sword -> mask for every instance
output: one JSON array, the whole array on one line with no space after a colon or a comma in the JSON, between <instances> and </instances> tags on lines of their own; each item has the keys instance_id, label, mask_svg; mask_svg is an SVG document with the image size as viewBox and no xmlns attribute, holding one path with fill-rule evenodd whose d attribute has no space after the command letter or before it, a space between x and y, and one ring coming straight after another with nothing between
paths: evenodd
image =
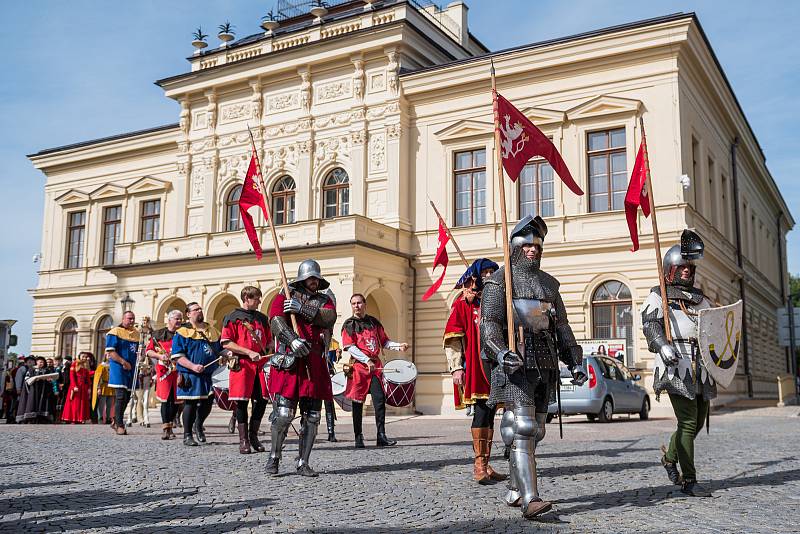
<instances>
[{"instance_id":1,"label":"sword","mask_svg":"<svg viewBox=\"0 0 800 534\"><path fill-rule=\"evenodd\" d=\"M560 369L559 367L558 377L558 381L556 393L557 393L557 403L558 413L559 429L560 439L563 439L563 430L562 417L561 396L560 392L561 388L561 384Z\"/></svg>"}]
</instances>

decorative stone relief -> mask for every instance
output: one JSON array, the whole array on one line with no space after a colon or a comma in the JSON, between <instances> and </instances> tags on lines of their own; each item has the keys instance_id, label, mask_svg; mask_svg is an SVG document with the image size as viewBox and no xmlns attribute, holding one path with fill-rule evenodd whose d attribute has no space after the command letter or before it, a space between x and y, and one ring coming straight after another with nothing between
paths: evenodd
<instances>
[{"instance_id":1,"label":"decorative stone relief","mask_svg":"<svg viewBox=\"0 0 800 534\"><path fill-rule=\"evenodd\" d=\"M352 62L354 66L354 71L352 79L353 83L353 97L359 102L363 102L364 90L364 79L363 60L359 59L353 59Z\"/></svg>"},{"instance_id":2,"label":"decorative stone relief","mask_svg":"<svg viewBox=\"0 0 800 534\"><path fill-rule=\"evenodd\" d=\"M349 125L352 121L364 120L365 114L364 109L357 109L340 113L321 116L314 119L313 124L314 129L324 128L334 126L344 126Z\"/></svg>"},{"instance_id":3,"label":"decorative stone relief","mask_svg":"<svg viewBox=\"0 0 800 534\"><path fill-rule=\"evenodd\" d=\"M205 173L203 169L198 166L192 169L190 184L190 200L194 202L198 201L202 201L205 191Z\"/></svg>"},{"instance_id":4,"label":"decorative stone relief","mask_svg":"<svg viewBox=\"0 0 800 534\"><path fill-rule=\"evenodd\" d=\"M191 116L187 99L181 99L180 104L181 104L181 108L179 125L180 129L184 136L188 136L190 128L190 120Z\"/></svg>"},{"instance_id":5,"label":"decorative stone relief","mask_svg":"<svg viewBox=\"0 0 800 534\"><path fill-rule=\"evenodd\" d=\"M189 143L185 141L179 141L178 144L178 153L181 154L187 154L189 151Z\"/></svg>"},{"instance_id":6,"label":"decorative stone relief","mask_svg":"<svg viewBox=\"0 0 800 534\"><path fill-rule=\"evenodd\" d=\"M392 50L387 51L388 63L386 68L387 72L388 86L392 95L397 95L399 88L399 82L397 56L396 51Z\"/></svg>"},{"instance_id":7,"label":"decorative stone relief","mask_svg":"<svg viewBox=\"0 0 800 534\"><path fill-rule=\"evenodd\" d=\"M228 156L221 158L218 171L218 182L222 182L231 178L243 180L249 165L250 153L249 151L237 154Z\"/></svg>"},{"instance_id":8,"label":"decorative stone relief","mask_svg":"<svg viewBox=\"0 0 800 534\"><path fill-rule=\"evenodd\" d=\"M279 112L293 110L301 108L300 107L299 97L298 92L291 92L274 95L267 98L267 109L271 112Z\"/></svg>"},{"instance_id":9,"label":"decorative stone relief","mask_svg":"<svg viewBox=\"0 0 800 534\"><path fill-rule=\"evenodd\" d=\"M240 102L238 103L228 104L220 106L221 123L226 123L249 118L251 114L251 107L249 102Z\"/></svg>"},{"instance_id":10,"label":"decorative stone relief","mask_svg":"<svg viewBox=\"0 0 800 534\"><path fill-rule=\"evenodd\" d=\"M315 103L322 103L345 99L352 96L352 79L345 79L336 81L319 84L314 91Z\"/></svg>"},{"instance_id":11,"label":"decorative stone relief","mask_svg":"<svg viewBox=\"0 0 800 534\"><path fill-rule=\"evenodd\" d=\"M177 172L180 176L184 177L188 174L190 167L190 166L189 162L178 161L176 165L177 165Z\"/></svg>"},{"instance_id":12,"label":"decorative stone relief","mask_svg":"<svg viewBox=\"0 0 800 534\"><path fill-rule=\"evenodd\" d=\"M208 101L207 110L208 126L212 129L216 128L217 122L217 97L213 90L206 93Z\"/></svg>"},{"instance_id":13,"label":"decorative stone relief","mask_svg":"<svg viewBox=\"0 0 800 534\"><path fill-rule=\"evenodd\" d=\"M245 143L249 144L250 140L249 133L244 132L242 133L236 133L229 135L224 136L220 136L219 141L219 146L228 146L236 144L243 144Z\"/></svg>"},{"instance_id":14,"label":"decorative stone relief","mask_svg":"<svg viewBox=\"0 0 800 534\"><path fill-rule=\"evenodd\" d=\"M360 130L358 131L354 131L350 133L350 141L352 146L363 146L366 142L366 130Z\"/></svg>"},{"instance_id":15,"label":"decorative stone relief","mask_svg":"<svg viewBox=\"0 0 800 534\"><path fill-rule=\"evenodd\" d=\"M285 135L291 135L295 133L309 131L312 125L312 120L309 118L305 118L294 122L290 122L266 128L267 137L275 137Z\"/></svg>"},{"instance_id":16,"label":"decorative stone relief","mask_svg":"<svg viewBox=\"0 0 800 534\"><path fill-rule=\"evenodd\" d=\"M382 132L380 133L375 133L370 135L369 148L369 167L370 171L378 172L386 170L386 134Z\"/></svg>"},{"instance_id":17,"label":"decorative stone relief","mask_svg":"<svg viewBox=\"0 0 800 534\"><path fill-rule=\"evenodd\" d=\"M313 145L311 140L307 140L303 141L296 142L297 149L299 154L304 155L309 154L311 150Z\"/></svg>"},{"instance_id":18,"label":"decorative stone relief","mask_svg":"<svg viewBox=\"0 0 800 534\"><path fill-rule=\"evenodd\" d=\"M199 130L207 128L208 122L207 112L205 110L201 111L198 111L193 114L192 121L192 130Z\"/></svg>"},{"instance_id":19,"label":"decorative stone relief","mask_svg":"<svg viewBox=\"0 0 800 534\"><path fill-rule=\"evenodd\" d=\"M402 132L402 128L400 124L393 124L387 125L387 134L389 139L399 139Z\"/></svg>"},{"instance_id":20,"label":"decorative stone relief","mask_svg":"<svg viewBox=\"0 0 800 534\"><path fill-rule=\"evenodd\" d=\"M250 101L250 118L259 121L262 115L263 99L262 87L260 81L256 80L250 82L252 93Z\"/></svg>"},{"instance_id":21,"label":"decorative stone relief","mask_svg":"<svg viewBox=\"0 0 800 534\"><path fill-rule=\"evenodd\" d=\"M349 158L349 153L351 146L349 135L342 135L334 137L316 140L314 149L315 159L317 162L328 161L334 161L343 156Z\"/></svg>"},{"instance_id":22,"label":"decorative stone relief","mask_svg":"<svg viewBox=\"0 0 800 534\"><path fill-rule=\"evenodd\" d=\"M382 106L377 106L369 108L366 112L367 119L372 120L383 117L390 114L399 113L399 102L394 101Z\"/></svg>"},{"instance_id":23,"label":"decorative stone relief","mask_svg":"<svg viewBox=\"0 0 800 534\"><path fill-rule=\"evenodd\" d=\"M371 74L369 78L369 92L380 92L386 90L386 79L384 73L379 73L375 74Z\"/></svg>"},{"instance_id":24,"label":"decorative stone relief","mask_svg":"<svg viewBox=\"0 0 800 534\"><path fill-rule=\"evenodd\" d=\"M264 158L264 165L269 168L274 168L283 169L287 164L295 166L297 162L297 147L293 145L290 145L268 150Z\"/></svg>"},{"instance_id":25,"label":"decorative stone relief","mask_svg":"<svg viewBox=\"0 0 800 534\"><path fill-rule=\"evenodd\" d=\"M311 95L312 85L310 79L310 73L306 70L297 70L301 78L300 98L302 109L307 112L310 110L311 100Z\"/></svg>"}]
</instances>

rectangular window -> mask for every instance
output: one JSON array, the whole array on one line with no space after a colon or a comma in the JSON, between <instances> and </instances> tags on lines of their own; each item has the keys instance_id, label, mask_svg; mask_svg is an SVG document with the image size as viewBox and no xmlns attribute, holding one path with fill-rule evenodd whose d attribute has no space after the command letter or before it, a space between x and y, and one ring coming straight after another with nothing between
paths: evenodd
<instances>
[{"instance_id":1,"label":"rectangular window","mask_svg":"<svg viewBox=\"0 0 800 534\"><path fill-rule=\"evenodd\" d=\"M454 158L455 206L455 226L468 226L486 223L486 159L485 149L475 150L455 153Z\"/></svg>"},{"instance_id":2,"label":"rectangular window","mask_svg":"<svg viewBox=\"0 0 800 534\"><path fill-rule=\"evenodd\" d=\"M114 206L110 207L106 207L104 211L103 228L102 261L103 265L112 265L114 261L115 245L119 242L121 223L121 206Z\"/></svg>"},{"instance_id":3,"label":"rectangular window","mask_svg":"<svg viewBox=\"0 0 800 534\"><path fill-rule=\"evenodd\" d=\"M708 158L707 165L707 200L706 206L708 211L704 215L711 224L715 226L718 222L716 213L718 205L714 179L715 177L715 166L713 158Z\"/></svg>"},{"instance_id":4,"label":"rectangular window","mask_svg":"<svg viewBox=\"0 0 800 534\"><path fill-rule=\"evenodd\" d=\"M702 197L700 189L700 179L698 163L699 153L699 141L692 135L691 145L692 155L691 153L692 160L691 181L694 194L694 206L695 210L699 210Z\"/></svg>"},{"instance_id":5,"label":"rectangular window","mask_svg":"<svg viewBox=\"0 0 800 534\"><path fill-rule=\"evenodd\" d=\"M83 253L85 237L85 231L86 211L73 212L68 214L67 256L67 268L79 268L83 266Z\"/></svg>"},{"instance_id":6,"label":"rectangular window","mask_svg":"<svg viewBox=\"0 0 800 534\"><path fill-rule=\"evenodd\" d=\"M626 142L625 127L616 129L587 133L587 152L589 175L589 190L590 212L598 212L623 209L628 182L626 156Z\"/></svg>"},{"instance_id":7,"label":"rectangular window","mask_svg":"<svg viewBox=\"0 0 800 534\"><path fill-rule=\"evenodd\" d=\"M730 239L729 235L730 225L729 213L733 211L734 208L728 209L728 180L726 176L722 174L721 179L721 205L722 227L722 231L725 236Z\"/></svg>"},{"instance_id":8,"label":"rectangular window","mask_svg":"<svg viewBox=\"0 0 800 534\"><path fill-rule=\"evenodd\" d=\"M159 238L160 208L160 200L151 200L142 202L141 222L140 229L140 241L146 241L155 240Z\"/></svg>"},{"instance_id":9,"label":"rectangular window","mask_svg":"<svg viewBox=\"0 0 800 534\"><path fill-rule=\"evenodd\" d=\"M542 159L536 159L531 161L523 168L519 178L519 218L521 219L528 215L546 217L554 215L554 172L549 163Z\"/></svg>"}]
</instances>

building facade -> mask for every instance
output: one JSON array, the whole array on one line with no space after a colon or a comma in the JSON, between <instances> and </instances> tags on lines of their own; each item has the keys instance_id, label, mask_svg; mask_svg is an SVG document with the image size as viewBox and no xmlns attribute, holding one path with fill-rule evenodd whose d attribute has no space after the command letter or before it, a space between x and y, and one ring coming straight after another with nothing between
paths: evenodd
<instances>
[{"instance_id":1,"label":"building facade","mask_svg":"<svg viewBox=\"0 0 800 534\"><path fill-rule=\"evenodd\" d=\"M686 226L696 229L707 243L706 259L697 272L701 287L718 303L734 303L744 289L747 307L746 361L729 395L777 396L776 375L787 374L788 356L777 344L776 310L786 290L785 236L795 223L764 163L764 156L694 14L675 15L491 53L468 30L468 6L457 1L442 9L403 0L359 1L338 2L320 19L305 14L283 20L279 28L191 56L191 71L156 82L181 105L177 124L42 151L29 158L46 176L41 272L34 295L33 353L49 354L101 349L103 335L127 308L161 323L169 310L197 300L216 324L236 304L243 285L261 286L267 307L280 286L270 233L259 220L265 259L256 262L240 224L237 201L250 157L250 127L262 161L280 245L289 275L309 256L319 260L337 298L338 328L350 314L348 299L353 292L365 293L370 311L381 319L391 337L412 344L409 356L418 367L416 409L428 414L452 411L452 388L440 342L453 291L447 291L463 271L454 254L442 291L424 303L419 298L438 275L431 270L439 223L428 202L436 202L466 257L503 260L488 63L495 62L499 90L551 137L586 195L575 197L544 162L532 159L517 182L506 189L511 222L529 213L542 214L549 227L542 266L560 279L571 323L578 338L627 338L629 365L646 372L651 361L641 330L639 308L657 279L650 221L640 218L641 250L632 254L622 203L641 134L638 119L645 120L662 246L672 246Z\"/></svg>"}]
</instances>

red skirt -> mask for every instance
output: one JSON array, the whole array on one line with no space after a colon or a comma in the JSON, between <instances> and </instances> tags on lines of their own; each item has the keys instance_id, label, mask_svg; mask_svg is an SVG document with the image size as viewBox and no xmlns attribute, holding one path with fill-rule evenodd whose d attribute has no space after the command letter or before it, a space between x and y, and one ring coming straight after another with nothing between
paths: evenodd
<instances>
[{"instance_id":1,"label":"red skirt","mask_svg":"<svg viewBox=\"0 0 800 534\"><path fill-rule=\"evenodd\" d=\"M373 376L378 378L378 380L382 380L383 370L383 365L381 360L377 358L371 360L375 366L375 370L371 372L366 364L356 361L352 365L353 372L351 377L347 381L347 385L344 396L356 402L362 403L365 402Z\"/></svg>"},{"instance_id":2,"label":"red skirt","mask_svg":"<svg viewBox=\"0 0 800 534\"><path fill-rule=\"evenodd\" d=\"M266 378L263 371L264 365L268 362L268 358L262 358L257 362L252 361L249 357L239 357L239 364L241 368L239 371L230 371L228 400L249 400L252 396L254 388L254 383L257 376L260 381L262 394L265 399L268 397L268 392Z\"/></svg>"},{"instance_id":3,"label":"red skirt","mask_svg":"<svg viewBox=\"0 0 800 534\"><path fill-rule=\"evenodd\" d=\"M86 385L78 386L78 390L73 393L67 393L65 402L61 417L63 421L67 422L82 423L90 418L90 402L89 389Z\"/></svg>"},{"instance_id":4,"label":"red skirt","mask_svg":"<svg viewBox=\"0 0 800 534\"><path fill-rule=\"evenodd\" d=\"M326 361L319 351L314 351L304 358L298 360L290 370L281 370L273 367L270 371L268 389L271 395L277 394L292 400L297 400L301 397L305 397L324 400L333 400L331 382Z\"/></svg>"},{"instance_id":5,"label":"red skirt","mask_svg":"<svg viewBox=\"0 0 800 534\"><path fill-rule=\"evenodd\" d=\"M157 399L161 402L167 402L173 394L177 396L177 381L178 373L174 370L167 375L167 368L160 364L156 364L155 368L156 376L156 385L155 392Z\"/></svg>"}]
</instances>

